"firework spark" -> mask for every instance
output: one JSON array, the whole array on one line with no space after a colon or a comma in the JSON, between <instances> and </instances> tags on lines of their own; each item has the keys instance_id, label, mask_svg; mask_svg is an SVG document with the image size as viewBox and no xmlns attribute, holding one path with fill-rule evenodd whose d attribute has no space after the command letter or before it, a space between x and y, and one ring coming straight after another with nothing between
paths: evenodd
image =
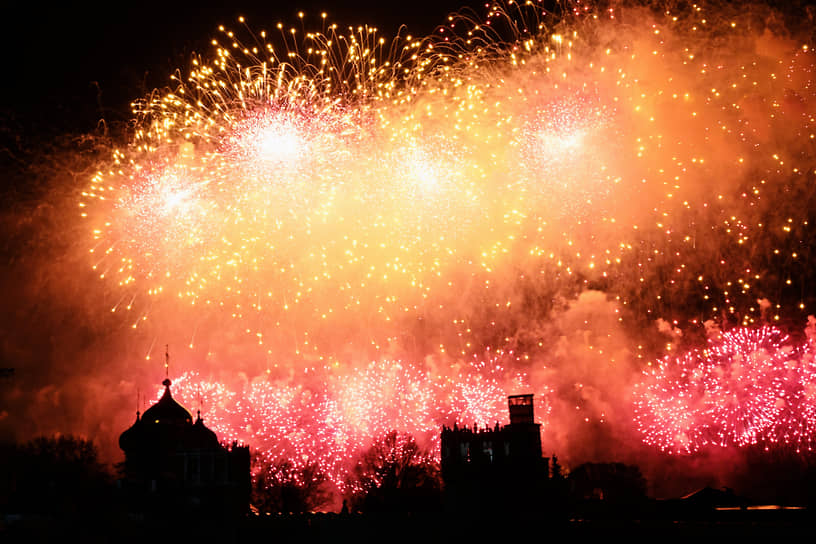
<instances>
[{"instance_id":1,"label":"firework spark","mask_svg":"<svg viewBox=\"0 0 816 544\"><path fill-rule=\"evenodd\" d=\"M346 29L325 23L320 31L234 32L223 27L210 58L198 57L170 89L135 103L133 136L94 177L80 199L95 270L118 289L111 308L142 329L151 347L164 329L180 330L211 368L209 419L222 436L248 441L275 458L310 459L340 485L349 460L374 438L393 429L423 436L449 420L487 424L504 420L503 397L521 386L545 393L560 376L548 370L569 365L558 342L569 336L552 323L584 289L599 291L615 304L615 321L632 325L621 340L634 365L663 354L648 338L658 317L675 328L702 328L706 320L737 327L707 348L660 360L639 385L636 423L648 443L665 451L690 453L708 447L784 444L810 451L813 432L812 358L809 349L792 346L780 329L756 326L804 318L812 300L806 296L814 193L814 55L808 46L753 31L753 14L693 7L662 10L631 6L600 10L584 4L556 17L537 2L490 4L482 20L453 16L430 37L385 39L371 26ZM496 350L511 360L475 357ZM580 376L563 390L583 388ZM259 377L234 384L236 374ZM605 407L600 420L614 418Z\"/></svg>"},{"instance_id":2,"label":"firework spark","mask_svg":"<svg viewBox=\"0 0 816 544\"><path fill-rule=\"evenodd\" d=\"M199 406L202 416L223 440L250 443L271 466L288 460L286 467L295 469L314 465L342 490L355 461L372 442L394 430L413 436L431 458L439 458L439 429L443 424L464 423L484 426L507 422L506 391L530 388L525 376L509 372L501 364L513 354L500 355L471 361L455 375L437 376L400 361L378 361L346 374L326 376L316 381L320 386L263 378L235 387L203 379L196 373L184 373L173 385L176 396L188 406ZM544 422L548 411L546 390L539 393L539 419Z\"/></svg>"},{"instance_id":3,"label":"firework spark","mask_svg":"<svg viewBox=\"0 0 816 544\"><path fill-rule=\"evenodd\" d=\"M756 446L812 451L814 436L814 407L807 392L813 389L814 365L809 343L806 347L795 346L779 329L766 326L758 329L739 328L722 334L721 338L713 339L705 350L693 350L680 357L667 357L645 372L643 381L636 389L637 423L647 443L671 453L693 453L708 447L733 447Z\"/></svg>"}]
</instances>

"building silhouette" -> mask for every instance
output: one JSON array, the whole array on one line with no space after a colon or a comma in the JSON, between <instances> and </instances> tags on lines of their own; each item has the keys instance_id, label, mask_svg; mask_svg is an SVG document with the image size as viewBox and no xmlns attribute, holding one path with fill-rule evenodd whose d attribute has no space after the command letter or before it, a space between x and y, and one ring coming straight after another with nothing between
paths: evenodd
<instances>
[{"instance_id":1,"label":"building silhouette","mask_svg":"<svg viewBox=\"0 0 816 544\"><path fill-rule=\"evenodd\" d=\"M250 492L250 457L248 447L236 443L226 446L220 443L215 433L205 426L199 412L194 423L188 410L172 398L169 379L164 379L165 391L160 400L141 415L137 411L135 423L120 435L119 444L125 455L120 484L132 512L149 516L162 516L168 512L224 516L242 515L248 511Z\"/></svg>"},{"instance_id":2,"label":"building silhouette","mask_svg":"<svg viewBox=\"0 0 816 544\"><path fill-rule=\"evenodd\" d=\"M534 419L533 394L508 396L510 423L500 427L498 423L492 428L444 427L441 434L441 468L446 506L453 510L531 511L539 509L543 504L547 496L549 476L549 459L542 457L540 426Z\"/></svg>"}]
</instances>

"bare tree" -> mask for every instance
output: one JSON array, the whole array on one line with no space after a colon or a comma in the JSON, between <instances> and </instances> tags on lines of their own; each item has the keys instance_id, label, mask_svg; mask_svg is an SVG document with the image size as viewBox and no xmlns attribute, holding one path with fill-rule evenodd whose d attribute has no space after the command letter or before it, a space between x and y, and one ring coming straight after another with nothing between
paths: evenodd
<instances>
[{"instance_id":1,"label":"bare tree","mask_svg":"<svg viewBox=\"0 0 816 544\"><path fill-rule=\"evenodd\" d=\"M440 504L441 483L438 465L427 452L421 451L412 435L391 431L374 443L361 457L347 483L349 491L347 499L351 509L361 511L416 511L437 509Z\"/></svg>"},{"instance_id":2,"label":"bare tree","mask_svg":"<svg viewBox=\"0 0 816 544\"><path fill-rule=\"evenodd\" d=\"M253 461L252 504L262 513L301 513L319 511L328 506L332 501L332 490L327 477L316 463L307 463L301 466L295 466L290 460L280 460L270 463L257 456Z\"/></svg>"}]
</instances>

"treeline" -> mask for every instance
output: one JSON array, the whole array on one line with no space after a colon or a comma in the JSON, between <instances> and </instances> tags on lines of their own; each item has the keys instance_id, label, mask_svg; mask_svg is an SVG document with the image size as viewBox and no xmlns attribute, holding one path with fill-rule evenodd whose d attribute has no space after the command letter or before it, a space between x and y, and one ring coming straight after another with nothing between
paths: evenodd
<instances>
[{"instance_id":1,"label":"treeline","mask_svg":"<svg viewBox=\"0 0 816 544\"><path fill-rule=\"evenodd\" d=\"M92 441L72 436L40 437L24 443L0 443L0 512L6 515L62 517L77 516L88 513L98 515L111 509L114 503L115 478L110 468L99 460L98 450Z\"/></svg>"}]
</instances>

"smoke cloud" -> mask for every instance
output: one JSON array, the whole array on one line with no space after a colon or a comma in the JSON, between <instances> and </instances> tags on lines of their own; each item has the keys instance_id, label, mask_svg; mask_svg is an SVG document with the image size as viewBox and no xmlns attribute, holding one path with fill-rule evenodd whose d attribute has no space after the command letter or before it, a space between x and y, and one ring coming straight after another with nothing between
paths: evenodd
<instances>
[{"instance_id":1,"label":"smoke cloud","mask_svg":"<svg viewBox=\"0 0 816 544\"><path fill-rule=\"evenodd\" d=\"M219 111L214 96L204 93L213 130L184 115L188 97L164 111L148 100L129 141L111 143L105 135L89 135L28 152L26 165L12 170L28 192L8 194L3 212L5 308L0 331L0 356L13 373L1 379L0 431L18 440L41 434L72 433L96 440L107 460L119 460L118 435L156 397L167 344L175 394L224 437L245 440L270 456L326 459L339 451L346 461L390 428L416 434L426 448L437 448L440 425L506 422L506 396L534 391L545 451L568 467L595 460L640 464L655 494L683 493L700 484L744 483L750 454L728 447L685 458L668 456L646 446L633 421L632 392L650 361L698 346L728 328L773 322L797 337L812 338L811 258L814 167L815 57L794 21L801 13L779 13L766 6L706 5L660 9L627 3L561 16L506 5L479 21L454 17L437 41L422 41L420 62L404 64L414 74L369 102L341 92L329 102L289 79L285 101L230 103ZM159 135L155 122L178 122ZM326 465L339 484L343 467Z\"/></svg>"}]
</instances>

